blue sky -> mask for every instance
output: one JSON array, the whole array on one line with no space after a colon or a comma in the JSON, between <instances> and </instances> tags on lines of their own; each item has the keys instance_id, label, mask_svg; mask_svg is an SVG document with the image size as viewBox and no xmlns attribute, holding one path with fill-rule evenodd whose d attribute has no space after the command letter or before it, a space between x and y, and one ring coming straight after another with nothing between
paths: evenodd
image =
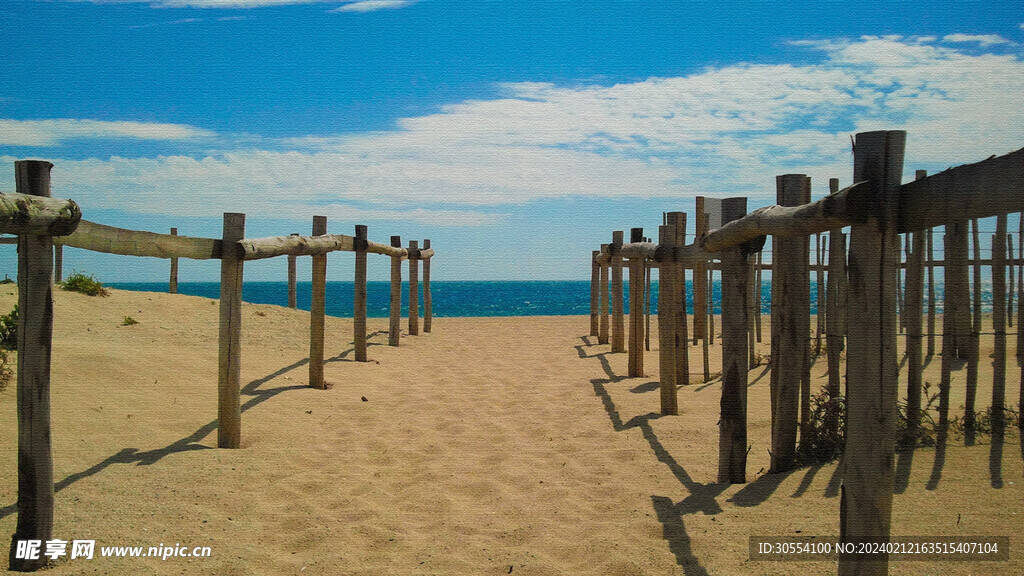
<instances>
[{"instance_id":1,"label":"blue sky","mask_svg":"<svg viewBox=\"0 0 1024 576\"><path fill-rule=\"evenodd\" d=\"M331 232L352 233L354 224L368 224L372 240L431 238L439 251L433 274L439 279L589 279L589 252L616 230L642 225L653 236L665 210L693 211L693 196L749 196L751 208L773 203L775 174L811 174L815 198L825 193L829 176L850 184L850 134L868 129L906 129L908 136L907 179L917 167L934 171L1024 147L1024 9L1019 2L648 2L393 0L303 2L286 0L0 1L0 190L13 191L13 161L40 157L54 162L54 195L78 200L87 219L116 226L216 237L222 211L247 212L249 237L308 231L313 214L328 215ZM94 273L105 281L163 280L167 263L67 251L67 267ZM283 279L284 263L271 261L247 265L249 279ZM182 280L216 280L216 263L182 263ZM328 272L332 279L350 279L349 259L339 254ZM14 254L0 249L0 270L14 274ZM388 265L371 265L371 279L386 279Z\"/></svg>"}]
</instances>

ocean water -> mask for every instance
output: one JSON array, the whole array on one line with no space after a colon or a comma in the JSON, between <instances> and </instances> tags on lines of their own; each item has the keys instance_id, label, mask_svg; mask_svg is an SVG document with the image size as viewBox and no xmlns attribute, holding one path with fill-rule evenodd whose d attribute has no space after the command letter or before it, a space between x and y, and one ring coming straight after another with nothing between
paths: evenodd
<instances>
[{"instance_id":1,"label":"ocean water","mask_svg":"<svg viewBox=\"0 0 1024 576\"><path fill-rule=\"evenodd\" d=\"M483 317L506 316L584 315L590 314L590 281L431 281L433 313L434 317ZM246 302L287 306L287 282L244 282L242 299ZM326 282L326 314L338 317L352 317L354 286L353 282ZM389 282L367 282L368 317L388 317L390 301ZM180 282L179 293L219 299L219 282ZM107 283L112 288L127 290L167 292L167 283ZM308 311L311 298L311 282L298 282L297 287L297 306ZM770 282L764 281L761 286L762 314L770 312ZM721 286L717 280L713 285L712 295L714 311L720 314ZM402 305L403 315L408 313L408 283L403 283ZM816 314L817 285L811 281L811 313ZM658 282L652 283L652 312L657 312ZM688 310L692 311L693 283L687 282ZM991 292L985 288L982 295L986 308L991 309ZM937 310L941 312L942 285L936 285ZM629 311L628 280L625 284L626 311ZM420 303L422 315L422 282Z\"/></svg>"}]
</instances>

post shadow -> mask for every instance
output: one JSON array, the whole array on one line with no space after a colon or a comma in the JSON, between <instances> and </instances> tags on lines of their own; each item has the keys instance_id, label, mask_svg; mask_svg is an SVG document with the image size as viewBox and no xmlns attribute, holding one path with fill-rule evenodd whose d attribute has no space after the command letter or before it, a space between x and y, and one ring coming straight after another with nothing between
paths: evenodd
<instances>
[{"instance_id":1,"label":"post shadow","mask_svg":"<svg viewBox=\"0 0 1024 576\"><path fill-rule=\"evenodd\" d=\"M911 472L915 449L912 445L897 451L897 463L895 472L894 489L894 494L903 494L908 487L909 481L909 477Z\"/></svg>"},{"instance_id":2,"label":"post shadow","mask_svg":"<svg viewBox=\"0 0 1024 576\"><path fill-rule=\"evenodd\" d=\"M941 442L936 445L935 458L930 477L926 485L926 490L936 490L940 482L944 465L946 449L946 442Z\"/></svg>"}]
</instances>

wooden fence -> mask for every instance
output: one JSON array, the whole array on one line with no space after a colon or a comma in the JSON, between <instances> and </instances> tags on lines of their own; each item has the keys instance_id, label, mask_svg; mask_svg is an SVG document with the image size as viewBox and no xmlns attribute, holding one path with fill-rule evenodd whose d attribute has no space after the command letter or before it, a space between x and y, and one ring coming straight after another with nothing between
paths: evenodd
<instances>
[{"instance_id":1,"label":"wooden fence","mask_svg":"<svg viewBox=\"0 0 1024 576\"><path fill-rule=\"evenodd\" d=\"M678 369L687 357L684 268L694 270L694 340L712 338L713 316L707 315L707 269L721 269L722 388L718 482L745 483L747 442L746 399L750 354L760 312L760 269L772 269L771 470L782 471L794 468L798 435L809 414L810 270L818 272L819 303L816 341L825 333L829 368L828 392L834 400L840 396L839 354L846 348L846 422L839 532L844 543L889 541L899 396L897 338L902 326L906 331L909 368L906 391L910 422L921 412L925 270L928 274L928 356L934 353L935 315L934 266L944 267L945 281L938 441L943 444L948 426L950 374L957 357L968 359L966 443L973 444L980 319L980 267L991 266L995 347L992 404L994 443L1004 431L1006 329L1012 304L1012 275L1007 297L1006 271L1024 263L1021 243L1015 260L1007 236L1007 214L1024 211L1024 150L928 176L919 170L916 181L901 184L906 134L900 130L859 133L855 139L853 185L841 190L833 179L829 196L811 203L809 177L797 174L777 176L777 205L746 213L746 198L722 199L721 226L711 230L700 198L696 218L698 234L693 243L684 245L685 214L669 213L659 231L659 243L623 242L621 231L592 255L591 332L601 345L608 342L607 268L612 274L612 352L623 338L621 273L623 259L629 259L630 285L638 284L643 266L660 268L658 306L662 414L678 414L677 385L686 384L689 371ZM888 556L839 556L839 574L887 574ZM979 257L978 218L997 217L991 259ZM642 349L638 333L629 335L629 376L642 376ZM945 226L945 257L939 262L933 258L932 227ZM808 240L813 237L819 255L827 239L829 257L808 265ZM763 266L757 257L769 235L773 236L773 264ZM968 268L974 264L974 322L971 326ZM1018 338L1017 357L1022 367L1020 401L1024 404L1024 351ZM974 260L968 259L967 232L969 221L974 229ZM631 287L631 317L641 307ZM845 308L857 311L857 322L846 322ZM904 263L901 234L909 235ZM906 270L906 285L901 287L902 269ZM631 320L630 331L643 329ZM914 437L913 423L905 433ZM841 230L849 225L849 240Z\"/></svg>"},{"instance_id":2,"label":"wooden fence","mask_svg":"<svg viewBox=\"0 0 1024 576\"><path fill-rule=\"evenodd\" d=\"M224 213L222 238L216 239L180 236L174 228L169 235L123 229L85 221L75 201L50 199L50 163L43 161L16 161L15 166L17 194L0 194L0 233L17 234L17 238L0 241L18 244L18 275L19 305L17 395L18 427L18 519L10 550L10 569L29 572L43 566L47 557L35 560L16 558L15 549L18 540L50 540L53 526L53 468L50 438L50 362L53 318L52 291L54 277L59 281L63 245L111 254L171 259L170 292L177 291L177 258L221 260L218 384L218 447L238 449L241 435L240 377L241 355L241 311L244 262L280 256L289 256L290 304L294 306L294 257L313 256L309 381L311 387L326 388L323 376L325 286L327 254L336 251L355 251L354 340L356 361L366 361L366 275L367 253L390 256L392 273L389 345L399 346L400 322L401 261L409 260L409 335L419 334L418 263L423 262L424 315L423 332L431 331L430 262L434 254L428 239L421 250L415 240L402 249L399 236L391 236L391 245L368 241L366 226L356 226L354 236L327 233L327 217L314 216L312 236L245 238L245 214Z\"/></svg>"}]
</instances>

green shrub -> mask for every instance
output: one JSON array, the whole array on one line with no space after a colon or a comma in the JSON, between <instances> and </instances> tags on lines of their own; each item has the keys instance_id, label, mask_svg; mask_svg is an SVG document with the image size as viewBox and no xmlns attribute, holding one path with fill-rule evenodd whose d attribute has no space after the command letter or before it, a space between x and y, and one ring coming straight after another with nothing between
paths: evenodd
<instances>
[{"instance_id":1,"label":"green shrub","mask_svg":"<svg viewBox=\"0 0 1024 576\"><path fill-rule=\"evenodd\" d=\"M805 430L806 434L801 436L796 457L798 464L804 465L829 462L839 457L843 452L845 444L845 399L841 396L832 398L826 388L822 388L819 394L811 398L811 410L808 420L808 424Z\"/></svg>"},{"instance_id":2,"label":"green shrub","mask_svg":"<svg viewBox=\"0 0 1024 576\"><path fill-rule=\"evenodd\" d=\"M9 384L13 376L13 371L9 365L7 352L0 348L0 391L3 391Z\"/></svg>"},{"instance_id":3,"label":"green shrub","mask_svg":"<svg viewBox=\"0 0 1024 576\"><path fill-rule=\"evenodd\" d=\"M76 272L72 272L61 284L63 290L77 292L91 296L107 296L108 292L94 276Z\"/></svg>"},{"instance_id":4,"label":"green shrub","mask_svg":"<svg viewBox=\"0 0 1024 576\"><path fill-rule=\"evenodd\" d=\"M123 321L121 325L124 326L129 326L139 324L139 322L130 316L125 316Z\"/></svg>"},{"instance_id":5,"label":"green shrub","mask_svg":"<svg viewBox=\"0 0 1024 576\"><path fill-rule=\"evenodd\" d=\"M10 313L0 316L0 347L13 350L17 348L18 310L18 305L16 304Z\"/></svg>"}]
</instances>

